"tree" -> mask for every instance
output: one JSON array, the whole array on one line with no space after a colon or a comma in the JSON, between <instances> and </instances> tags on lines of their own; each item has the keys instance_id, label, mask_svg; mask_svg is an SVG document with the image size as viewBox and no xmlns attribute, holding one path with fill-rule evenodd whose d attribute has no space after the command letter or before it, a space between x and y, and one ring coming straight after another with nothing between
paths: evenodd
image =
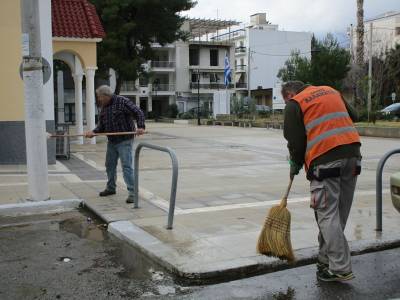
<instances>
[{"instance_id":1,"label":"tree","mask_svg":"<svg viewBox=\"0 0 400 300\"><path fill-rule=\"evenodd\" d=\"M119 94L120 88L123 81L128 80L135 81L141 73L145 73L142 64L152 59L154 54L151 45L155 41L162 45L173 42L177 40L187 38L187 33L180 29L184 19L178 12L188 10L194 6L196 2L189 0L170 0L166 1L158 0L92 0L98 12L107 35L98 47L98 63L100 71L100 76L106 77L108 73L109 68L113 68L116 72L117 76L116 89L115 93Z\"/></svg>"},{"instance_id":2,"label":"tree","mask_svg":"<svg viewBox=\"0 0 400 300\"><path fill-rule=\"evenodd\" d=\"M360 70L361 68L362 70L364 63L364 17L363 4L364 0L357 0L357 31L356 29L357 34L357 38L356 57L356 62Z\"/></svg>"},{"instance_id":3,"label":"tree","mask_svg":"<svg viewBox=\"0 0 400 300\"><path fill-rule=\"evenodd\" d=\"M328 85L340 90L342 89L342 83L349 70L350 56L349 52L345 49L341 48L338 42L331 34L328 34L321 42L314 37L313 36L311 44L312 52L311 59L301 56L299 52L294 52L285 64L285 66L279 71L278 76L282 81L294 80L298 80L315 85Z\"/></svg>"}]
</instances>

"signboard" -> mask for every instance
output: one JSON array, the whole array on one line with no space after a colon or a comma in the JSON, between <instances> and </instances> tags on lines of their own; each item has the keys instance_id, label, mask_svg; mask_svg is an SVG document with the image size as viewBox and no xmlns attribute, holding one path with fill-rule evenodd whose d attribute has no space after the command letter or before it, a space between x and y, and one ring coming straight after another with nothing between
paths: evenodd
<instances>
[{"instance_id":1,"label":"signboard","mask_svg":"<svg viewBox=\"0 0 400 300\"><path fill-rule=\"evenodd\" d=\"M42 65L43 80L43 84L45 84L49 81L51 74L51 67L48 61L43 57L42 58ZM23 79L23 65L21 62L19 69L19 71L21 79Z\"/></svg>"},{"instance_id":2,"label":"signboard","mask_svg":"<svg viewBox=\"0 0 400 300\"><path fill-rule=\"evenodd\" d=\"M29 56L29 34L25 33L24 34L23 32L21 41L22 45L22 54L23 58L25 56Z\"/></svg>"}]
</instances>

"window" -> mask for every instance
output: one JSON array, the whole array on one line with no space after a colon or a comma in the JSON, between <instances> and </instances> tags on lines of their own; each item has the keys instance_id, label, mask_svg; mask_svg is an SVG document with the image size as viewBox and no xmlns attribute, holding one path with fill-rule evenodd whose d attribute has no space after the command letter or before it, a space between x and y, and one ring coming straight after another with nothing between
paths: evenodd
<instances>
[{"instance_id":1,"label":"window","mask_svg":"<svg viewBox=\"0 0 400 300\"><path fill-rule=\"evenodd\" d=\"M218 83L219 81L219 77L217 73L210 73L210 82L214 83Z\"/></svg>"},{"instance_id":2,"label":"window","mask_svg":"<svg viewBox=\"0 0 400 300\"><path fill-rule=\"evenodd\" d=\"M218 63L218 49L210 49L210 66L216 66L220 65Z\"/></svg>"},{"instance_id":3,"label":"window","mask_svg":"<svg viewBox=\"0 0 400 300\"><path fill-rule=\"evenodd\" d=\"M197 66L199 65L199 49L189 49L189 65L192 66L194 65Z\"/></svg>"},{"instance_id":4,"label":"window","mask_svg":"<svg viewBox=\"0 0 400 300\"><path fill-rule=\"evenodd\" d=\"M400 35L400 27L396 27L395 29L395 33L396 35Z\"/></svg>"},{"instance_id":5,"label":"window","mask_svg":"<svg viewBox=\"0 0 400 300\"><path fill-rule=\"evenodd\" d=\"M191 80L191 82L196 83L197 83L199 78L199 74L197 73L192 73Z\"/></svg>"}]
</instances>

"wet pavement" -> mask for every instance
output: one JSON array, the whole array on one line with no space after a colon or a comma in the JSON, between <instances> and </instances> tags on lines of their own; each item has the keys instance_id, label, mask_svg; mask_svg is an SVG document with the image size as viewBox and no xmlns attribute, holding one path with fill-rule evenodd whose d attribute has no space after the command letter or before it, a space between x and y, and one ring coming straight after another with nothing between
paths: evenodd
<instances>
[{"instance_id":1,"label":"wet pavement","mask_svg":"<svg viewBox=\"0 0 400 300\"><path fill-rule=\"evenodd\" d=\"M12 218L1 218L0 223L0 283L0 300L27 299L178 299L182 300L213 299L272 299L276 300L313 299L386 300L400 297L399 285L400 279L400 248L356 256L352 258L354 272L357 278L347 283L320 283L315 276L316 266L311 265L235 281L212 285L188 286L178 281L162 268L153 263L126 244L114 239L107 234L106 225L85 211L58 214Z\"/></svg>"},{"instance_id":2,"label":"wet pavement","mask_svg":"<svg viewBox=\"0 0 400 300\"><path fill-rule=\"evenodd\" d=\"M59 214L13 218L0 218L0 299L4 300L27 299L133 299L141 297L150 297L162 295L178 295L187 293L189 289L177 284L170 275L129 246L109 236L106 230L106 225L87 212L82 211Z\"/></svg>"},{"instance_id":3,"label":"wet pavement","mask_svg":"<svg viewBox=\"0 0 400 300\"><path fill-rule=\"evenodd\" d=\"M312 265L236 281L204 287L187 295L175 297L175 299L187 300L190 299L216 299L220 300L245 299L301 300L328 300L332 299L349 300L377 300L400 299L400 292L399 288L400 278L400 248L389 250L352 257L353 264L353 268L356 278L346 283L328 283L320 282L315 278L316 266Z\"/></svg>"}]
</instances>

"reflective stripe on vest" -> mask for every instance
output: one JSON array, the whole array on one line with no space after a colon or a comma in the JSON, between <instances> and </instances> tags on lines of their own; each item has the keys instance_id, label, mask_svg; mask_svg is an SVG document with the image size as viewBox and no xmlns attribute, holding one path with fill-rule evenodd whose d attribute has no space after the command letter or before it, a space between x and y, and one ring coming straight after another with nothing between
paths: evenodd
<instances>
[{"instance_id":1,"label":"reflective stripe on vest","mask_svg":"<svg viewBox=\"0 0 400 300\"><path fill-rule=\"evenodd\" d=\"M336 128L328 131L327 131L322 134L318 135L317 137L312 140L307 142L306 154L307 153L308 153L314 145L329 137L342 133L349 132L354 131L352 132L357 132L357 130L355 127L351 126L347 127Z\"/></svg>"},{"instance_id":2,"label":"reflective stripe on vest","mask_svg":"<svg viewBox=\"0 0 400 300\"><path fill-rule=\"evenodd\" d=\"M348 113L346 112L336 112L334 113L330 113L323 116L312 121L307 124L306 124L305 128L307 132L308 133L311 129L320 124L326 121L331 120L336 118L349 117L350 117Z\"/></svg>"}]
</instances>

